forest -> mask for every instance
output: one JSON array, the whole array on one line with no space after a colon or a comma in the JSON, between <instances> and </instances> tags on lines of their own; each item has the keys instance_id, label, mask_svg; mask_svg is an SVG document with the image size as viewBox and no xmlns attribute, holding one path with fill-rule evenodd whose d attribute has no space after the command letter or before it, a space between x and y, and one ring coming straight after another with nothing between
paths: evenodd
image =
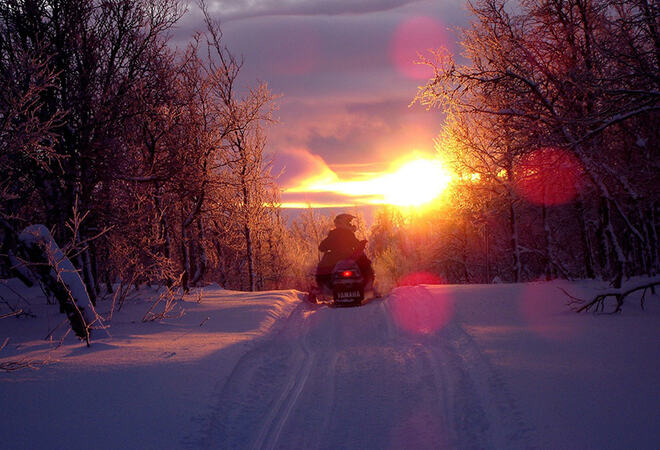
<instances>
[{"instance_id":1,"label":"forest","mask_svg":"<svg viewBox=\"0 0 660 450\"><path fill-rule=\"evenodd\" d=\"M316 247L331 227L331 217L311 208L288 222L279 202L281 190L267 150L267 135L278 100L265 83L238 84L243 60L224 45L221 27L204 8L205 25L182 49L170 45L174 26L186 12L185 4L176 0L5 0L0 8L0 278L20 277L26 284L41 283L72 317L80 313L72 287L48 279L52 269L60 282L65 272L79 273L92 305L102 296L120 307L133 291L146 284L166 287L159 307L147 319L165 314L179 292L211 282L234 290L307 289L320 256ZM416 211L383 206L369 228L362 219L358 237L366 239L381 290L412 283L482 283L585 278L610 280L615 288L632 275L656 275L659 268L660 5L650 0L524 0L514 4L500 0L479 0L471 3L472 24L461 34L461 54L453 55L445 48L421 54L421 62L433 68L433 76L411 97L445 124L435 143L439 157L456 175L446 194L435 205ZM20 308L16 299L1 299L14 312Z\"/></svg>"},{"instance_id":2,"label":"forest","mask_svg":"<svg viewBox=\"0 0 660 450\"><path fill-rule=\"evenodd\" d=\"M464 31L462 60L439 50L424 60L434 69L434 78L419 90L416 100L430 108L439 108L447 114L446 124L436 143L461 181L455 185L448 233L437 261L452 282L490 282L493 276L513 282L543 278L603 278L619 287L623 278L642 274L655 275L658 270L659 157L660 59L660 7L646 0L600 1L576 0L522 1L517 9L500 0L485 0L472 4L473 25Z\"/></svg>"}]
</instances>

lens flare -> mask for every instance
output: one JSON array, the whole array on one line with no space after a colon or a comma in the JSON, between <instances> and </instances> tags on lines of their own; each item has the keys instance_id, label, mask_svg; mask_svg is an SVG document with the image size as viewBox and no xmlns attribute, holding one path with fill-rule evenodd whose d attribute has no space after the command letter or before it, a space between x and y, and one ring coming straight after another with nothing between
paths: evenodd
<instances>
[{"instance_id":1,"label":"lens flare","mask_svg":"<svg viewBox=\"0 0 660 450\"><path fill-rule=\"evenodd\" d=\"M427 288L420 286L398 287L390 298L390 311L394 321L399 328L409 333L421 335L429 335L437 332L446 326L452 317L454 308L453 301L449 295L442 291L430 293Z\"/></svg>"},{"instance_id":2,"label":"lens flare","mask_svg":"<svg viewBox=\"0 0 660 450\"><path fill-rule=\"evenodd\" d=\"M397 71L409 78L417 80L428 79L433 75L432 69L424 64L415 64L419 59L419 53L423 54L429 50L446 47L449 41L445 28L440 22L427 17L420 16L407 19L399 25L393 35L390 47L390 57Z\"/></svg>"},{"instance_id":3,"label":"lens flare","mask_svg":"<svg viewBox=\"0 0 660 450\"><path fill-rule=\"evenodd\" d=\"M579 160L567 151L553 148L540 148L523 157L514 172L516 188L519 194L530 202L541 205L559 205L567 203L573 200L579 192L583 170Z\"/></svg>"}]
</instances>

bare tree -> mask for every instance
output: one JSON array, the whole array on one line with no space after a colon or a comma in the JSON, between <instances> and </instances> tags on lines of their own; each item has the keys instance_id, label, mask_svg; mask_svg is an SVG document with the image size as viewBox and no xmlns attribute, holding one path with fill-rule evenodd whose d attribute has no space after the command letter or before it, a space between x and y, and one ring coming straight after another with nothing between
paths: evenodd
<instances>
[{"instance_id":1,"label":"bare tree","mask_svg":"<svg viewBox=\"0 0 660 450\"><path fill-rule=\"evenodd\" d=\"M523 253L528 264L542 256L547 277L556 272L568 277L570 271L559 258L557 234L573 234L569 227L574 227L581 238L585 272L594 275L594 261L599 261L599 272L618 285L626 275L657 272L657 219L649 221L657 207L657 128L660 105L657 86L658 61L656 53L658 9L643 1L572 0L562 1L526 1L518 8L510 8L503 0L483 0L470 5L476 20L464 34L464 44L469 64L459 64L442 50L426 60L435 70L435 77L418 93L417 100L428 106L442 108L450 118L445 135L455 139L459 157L455 158L456 168L483 176L488 172L487 182L507 185L501 193L511 197L510 218L514 267L521 265ZM525 169L525 161L545 149L555 149L576 159L580 176L574 179L582 186L563 186L576 191L571 221L564 221L570 209L541 201L536 205L516 200L522 183L538 183L538 170L554 170L559 177L567 171L559 159L547 164L548 168ZM533 228L538 221L544 249L534 245L523 245L516 230L519 225ZM595 231L588 224L593 216L596 222ZM475 139L474 134L484 136L482 145ZM520 279L521 269L516 268L516 279ZM554 187L546 183L541 190Z\"/></svg>"},{"instance_id":2,"label":"bare tree","mask_svg":"<svg viewBox=\"0 0 660 450\"><path fill-rule=\"evenodd\" d=\"M207 26L206 40L208 65L206 69L206 76L210 84L210 92L215 115L220 118L221 136L223 140L223 150L219 159L220 167L214 168L221 173L221 183L235 193L235 201L228 205L237 211L235 217L240 225L245 247L245 259L249 290L255 290L257 281L255 262L256 257L255 242L255 235L269 213L274 207L277 199L273 197L274 187L273 178L270 174L268 162L264 160L265 139L262 127L264 123L272 120L273 97L265 83L249 89L244 95L239 95L236 84L243 62L232 54L222 42L222 36L219 26L209 15L206 6L201 3Z\"/></svg>"}]
</instances>

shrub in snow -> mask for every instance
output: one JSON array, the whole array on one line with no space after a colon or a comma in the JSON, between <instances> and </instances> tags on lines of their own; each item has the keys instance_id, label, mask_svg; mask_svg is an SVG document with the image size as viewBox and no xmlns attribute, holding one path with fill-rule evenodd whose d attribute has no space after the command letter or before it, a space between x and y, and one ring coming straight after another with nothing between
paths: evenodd
<instances>
[{"instance_id":1,"label":"shrub in snow","mask_svg":"<svg viewBox=\"0 0 660 450\"><path fill-rule=\"evenodd\" d=\"M76 335L89 343L90 327L91 323L90 318L96 318L96 313L87 291L84 283L75 267L62 251L52 237L48 229L43 225L32 225L27 227L20 233L19 240L23 245L31 264L30 268L44 286L51 291L60 304L60 308L67 316Z\"/></svg>"}]
</instances>

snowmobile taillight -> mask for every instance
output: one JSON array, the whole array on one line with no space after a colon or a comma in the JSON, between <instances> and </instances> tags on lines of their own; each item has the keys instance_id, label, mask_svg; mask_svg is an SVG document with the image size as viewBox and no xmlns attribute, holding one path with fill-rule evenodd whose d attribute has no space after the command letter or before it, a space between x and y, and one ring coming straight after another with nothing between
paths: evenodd
<instances>
[{"instance_id":1,"label":"snowmobile taillight","mask_svg":"<svg viewBox=\"0 0 660 450\"><path fill-rule=\"evenodd\" d=\"M354 274L354 272L349 270L345 270L347 271L343 271L342 274L343 277L352 277Z\"/></svg>"}]
</instances>

